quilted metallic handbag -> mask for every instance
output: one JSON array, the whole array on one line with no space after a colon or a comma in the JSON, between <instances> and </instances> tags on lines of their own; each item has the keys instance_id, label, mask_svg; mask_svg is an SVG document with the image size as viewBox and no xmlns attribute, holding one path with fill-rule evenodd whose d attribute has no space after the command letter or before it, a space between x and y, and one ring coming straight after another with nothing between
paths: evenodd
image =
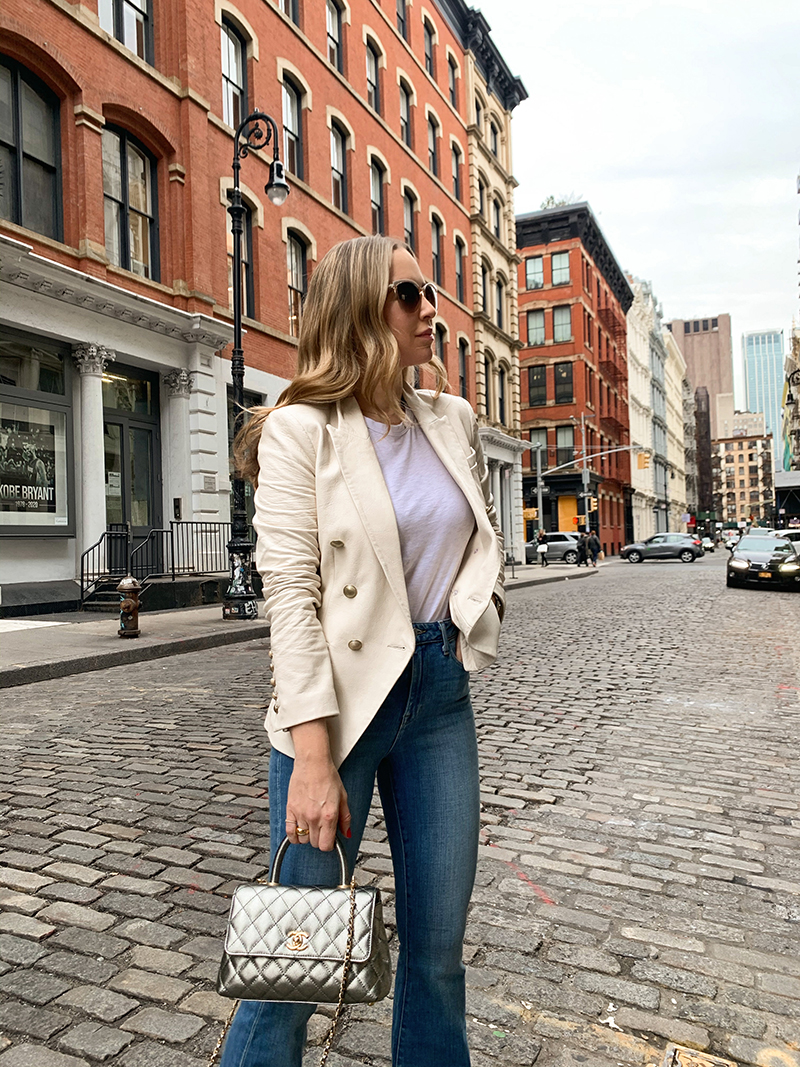
<instances>
[{"instance_id":1,"label":"quilted metallic handbag","mask_svg":"<svg viewBox=\"0 0 800 1067\"><path fill-rule=\"evenodd\" d=\"M218 994L239 1000L280 1001L338 1004L321 1062L325 1063L335 1029L345 1003L373 1003L387 996L391 983L391 964L379 890L374 887L357 888L354 876L349 880L347 860L340 842L336 841L341 883L335 888L280 885L280 870L290 841L285 837L275 856L268 882L238 887L233 895L217 984ZM215 1050L212 1064L227 1030L227 1023Z\"/></svg>"}]
</instances>

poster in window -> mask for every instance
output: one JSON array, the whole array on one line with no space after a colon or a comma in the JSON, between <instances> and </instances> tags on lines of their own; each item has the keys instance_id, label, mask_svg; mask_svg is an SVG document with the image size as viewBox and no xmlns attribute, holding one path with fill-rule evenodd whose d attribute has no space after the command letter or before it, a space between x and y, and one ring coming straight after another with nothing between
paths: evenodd
<instances>
[{"instance_id":1,"label":"poster in window","mask_svg":"<svg viewBox=\"0 0 800 1067\"><path fill-rule=\"evenodd\" d=\"M68 525L66 431L66 415L62 412L3 401L0 405L0 526L55 527Z\"/></svg>"}]
</instances>

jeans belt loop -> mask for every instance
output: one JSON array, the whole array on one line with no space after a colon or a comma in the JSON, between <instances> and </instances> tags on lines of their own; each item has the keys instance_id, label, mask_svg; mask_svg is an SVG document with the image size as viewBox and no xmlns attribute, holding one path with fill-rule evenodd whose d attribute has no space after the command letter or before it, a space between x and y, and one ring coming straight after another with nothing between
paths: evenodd
<instances>
[{"instance_id":1,"label":"jeans belt loop","mask_svg":"<svg viewBox=\"0 0 800 1067\"><path fill-rule=\"evenodd\" d=\"M447 629L448 621L439 621L438 625L439 625L442 636L443 646L443 651L445 656L449 656L451 654L450 641Z\"/></svg>"}]
</instances>

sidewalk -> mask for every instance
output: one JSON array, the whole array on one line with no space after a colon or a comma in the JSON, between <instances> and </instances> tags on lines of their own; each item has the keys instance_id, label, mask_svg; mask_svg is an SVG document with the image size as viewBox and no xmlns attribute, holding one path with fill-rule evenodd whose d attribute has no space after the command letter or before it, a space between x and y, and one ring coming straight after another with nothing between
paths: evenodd
<instances>
[{"instance_id":1,"label":"sidewalk","mask_svg":"<svg viewBox=\"0 0 800 1067\"><path fill-rule=\"evenodd\" d=\"M245 622L223 622L221 604L159 612L143 612L140 616L141 636L125 640L117 636L118 618L117 614L71 613L0 619L0 689L96 670L268 637L269 627L263 618ZM530 586L587 577L599 572L564 564L552 564L545 569L537 565L521 566L506 569L507 591Z\"/></svg>"},{"instance_id":2,"label":"sidewalk","mask_svg":"<svg viewBox=\"0 0 800 1067\"><path fill-rule=\"evenodd\" d=\"M120 638L117 633L119 623L118 614L68 613L32 617L0 619L0 689L91 671L267 637L270 631L264 618L243 622L223 622L221 603L201 607L142 613L140 617L141 635L137 638Z\"/></svg>"}]
</instances>

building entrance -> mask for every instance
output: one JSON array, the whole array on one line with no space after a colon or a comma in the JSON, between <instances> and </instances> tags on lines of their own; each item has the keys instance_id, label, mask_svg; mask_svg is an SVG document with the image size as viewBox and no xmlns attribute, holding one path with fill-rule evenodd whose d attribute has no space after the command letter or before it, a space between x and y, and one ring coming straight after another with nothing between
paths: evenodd
<instances>
[{"instance_id":1,"label":"building entrance","mask_svg":"<svg viewBox=\"0 0 800 1067\"><path fill-rule=\"evenodd\" d=\"M107 369L103 376L105 477L106 524L111 530L129 524L135 546L145 539L153 528L159 528L162 522L161 501L160 442L158 396L158 375L115 365Z\"/></svg>"}]
</instances>

